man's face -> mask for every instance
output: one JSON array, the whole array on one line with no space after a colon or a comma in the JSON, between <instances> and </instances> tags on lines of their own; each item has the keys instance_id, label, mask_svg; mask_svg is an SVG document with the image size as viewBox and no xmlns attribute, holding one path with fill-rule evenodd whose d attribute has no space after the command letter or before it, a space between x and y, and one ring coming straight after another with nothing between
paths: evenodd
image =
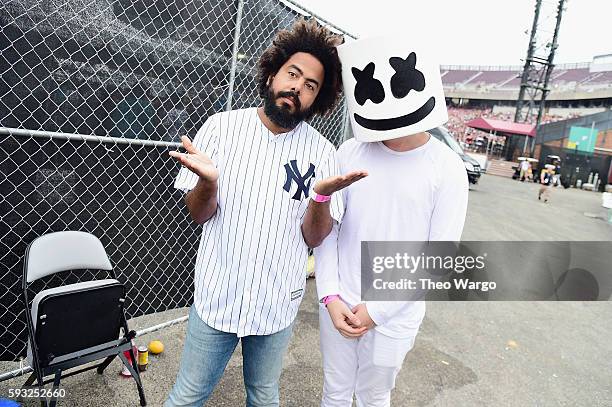
<instances>
[{"instance_id":1,"label":"man's face","mask_svg":"<svg viewBox=\"0 0 612 407\"><path fill-rule=\"evenodd\" d=\"M268 94L265 98L265 113L274 123L283 128L293 128L302 120L311 117L311 107L315 100L323 83L324 75L324 68L320 61L309 53L299 52L290 57L274 76L270 78Z\"/></svg>"}]
</instances>

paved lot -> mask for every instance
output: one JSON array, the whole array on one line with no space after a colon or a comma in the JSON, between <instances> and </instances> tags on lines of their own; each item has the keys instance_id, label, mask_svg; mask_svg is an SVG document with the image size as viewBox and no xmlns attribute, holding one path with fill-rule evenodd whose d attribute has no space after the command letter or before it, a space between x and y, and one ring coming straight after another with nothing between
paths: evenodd
<instances>
[{"instance_id":1,"label":"paved lot","mask_svg":"<svg viewBox=\"0 0 612 407\"><path fill-rule=\"evenodd\" d=\"M573 240L577 241L612 240L612 227L606 223L606 210L601 205L601 194L574 189L552 188L549 203L537 200L539 184L515 181L507 178L484 175L478 185L472 187L469 198L469 207L462 240L521 240L525 241L550 240Z\"/></svg>"},{"instance_id":2,"label":"paved lot","mask_svg":"<svg viewBox=\"0 0 612 407\"><path fill-rule=\"evenodd\" d=\"M415 348L408 355L398 378L391 402L396 406L612 406L612 302L492 302L486 303L430 302ZM555 189L548 205L537 201L537 186L492 176L485 176L471 192L464 240L612 240L612 226L605 223L600 194L574 190ZM281 379L281 404L289 406L319 406L322 385L321 362L318 346L318 308L313 280L309 280L305 299L301 307ZM69 396L60 406L134 406L139 404L134 382L119 376L120 365L114 362L101 377L92 371L66 379L63 383ZM139 338L139 344L158 338L166 344L166 352L157 357L151 356L150 368L142 375L149 405L160 406L172 385L177 372L186 324L182 324ZM241 374L240 348L238 348L208 406L242 406L245 399ZM135 319L130 327L140 329L187 314L186 308ZM0 383L0 394L6 394L8 386L22 385L24 377ZM0 362L0 372L12 369L14 364Z\"/></svg>"}]
</instances>

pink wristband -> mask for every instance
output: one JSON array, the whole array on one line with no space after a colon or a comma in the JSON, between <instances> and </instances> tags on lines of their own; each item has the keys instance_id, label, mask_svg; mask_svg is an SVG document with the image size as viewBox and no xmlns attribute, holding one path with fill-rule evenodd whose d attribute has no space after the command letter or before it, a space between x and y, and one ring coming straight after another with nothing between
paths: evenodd
<instances>
[{"instance_id":1,"label":"pink wristband","mask_svg":"<svg viewBox=\"0 0 612 407\"><path fill-rule=\"evenodd\" d=\"M331 200L331 196L321 195L317 193L314 193L312 198L315 202L324 203L322 202L327 202Z\"/></svg>"},{"instance_id":2,"label":"pink wristband","mask_svg":"<svg viewBox=\"0 0 612 407\"><path fill-rule=\"evenodd\" d=\"M340 299L340 296L338 295L329 295L331 296L327 296L322 299L323 304L326 305L335 300Z\"/></svg>"}]
</instances>

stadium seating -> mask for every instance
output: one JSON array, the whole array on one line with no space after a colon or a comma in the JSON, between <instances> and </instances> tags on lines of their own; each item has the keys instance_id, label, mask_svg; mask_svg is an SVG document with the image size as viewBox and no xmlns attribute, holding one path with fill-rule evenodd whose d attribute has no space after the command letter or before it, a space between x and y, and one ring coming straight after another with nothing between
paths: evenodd
<instances>
[{"instance_id":1,"label":"stadium seating","mask_svg":"<svg viewBox=\"0 0 612 407\"><path fill-rule=\"evenodd\" d=\"M522 70L521 66L509 67L468 67L454 66L446 67L441 68L443 85L447 88L481 88L481 87L504 90L518 89L520 85L520 77ZM612 71L596 72L590 72L589 63L582 64L560 65L556 66L551 76L551 88L577 87L583 90L587 90L591 87L612 86Z\"/></svg>"}]
</instances>

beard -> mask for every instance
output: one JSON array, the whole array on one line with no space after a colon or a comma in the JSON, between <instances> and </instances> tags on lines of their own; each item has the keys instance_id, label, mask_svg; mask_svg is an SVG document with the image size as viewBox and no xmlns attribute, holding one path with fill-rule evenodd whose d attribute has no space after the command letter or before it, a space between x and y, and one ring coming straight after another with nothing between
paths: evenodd
<instances>
[{"instance_id":1,"label":"beard","mask_svg":"<svg viewBox=\"0 0 612 407\"><path fill-rule=\"evenodd\" d=\"M301 121L309 119L312 115L310 109L302 111L300 101L298 97L294 92L286 91L281 91L275 94L269 86L268 91L264 99L264 112L269 119L276 125L283 129L294 129ZM282 97L290 98L293 102L295 111L291 113L290 106L284 103L279 106L276 103L277 99Z\"/></svg>"}]
</instances>

